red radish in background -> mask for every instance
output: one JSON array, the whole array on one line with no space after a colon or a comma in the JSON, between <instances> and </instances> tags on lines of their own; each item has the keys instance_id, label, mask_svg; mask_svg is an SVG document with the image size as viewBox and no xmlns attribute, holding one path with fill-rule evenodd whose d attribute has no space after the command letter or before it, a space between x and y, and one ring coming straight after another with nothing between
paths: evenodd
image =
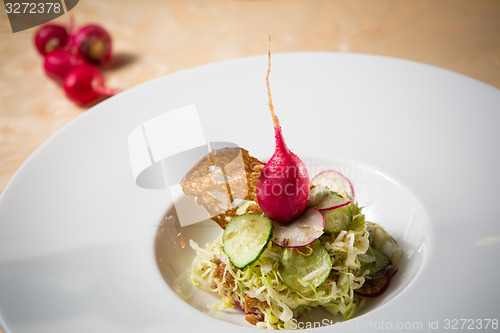
<instances>
[{"instance_id":1,"label":"red radish in background","mask_svg":"<svg viewBox=\"0 0 500 333\"><path fill-rule=\"evenodd\" d=\"M112 55L112 42L110 34L101 26L94 24L89 24L79 29L72 37L71 43L77 54L81 55L83 57L90 63L100 65L110 60Z\"/></svg>"},{"instance_id":2,"label":"red radish in background","mask_svg":"<svg viewBox=\"0 0 500 333\"><path fill-rule=\"evenodd\" d=\"M269 102L269 106L273 121L275 134L276 145L274 154L266 164L262 171L257 184L257 201L263 213L271 219L280 222L288 222L292 221L296 218L305 210L308 200L310 190L309 177L306 167L299 157L292 153L286 145L282 134L282 130L278 119L274 111L270 90L269 77L271 65L270 49L268 55L268 68L266 80Z\"/></svg>"},{"instance_id":3,"label":"red radish in background","mask_svg":"<svg viewBox=\"0 0 500 333\"><path fill-rule=\"evenodd\" d=\"M43 26L36 32L34 40L36 48L44 58L44 72L52 79L62 84L67 97L74 102L80 105L85 105L95 102L102 97L108 97L116 94L120 91L106 88L104 82L104 77L100 70L90 64L101 65L111 59L112 42L109 34L103 27L93 24L84 26L74 33L74 22L71 16L68 30L60 24L47 24Z\"/></svg>"},{"instance_id":4,"label":"red radish in background","mask_svg":"<svg viewBox=\"0 0 500 333\"><path fill-rule=\"evenodd\" d=\"M63 87L67 97L74 102L80 105L85 105L96 101L98 98L106 96L108 97L117 94L119 91L106 88L103 75L96 67L88 64L84 64L72 69L64 78L63 83Z\"/></svg>"},{"instance_id":5,"label":"red radish in background","mask_svg":"<svg viewBox=\"0 0 500 333\"><path fill-rule=\"evenodd\" d=\"M44 59L44 68L45 72L49 77L58 82L62 82L66 74L74 68L81 65L85 64L85 59L78 55L74 54L67 50L58 49L46 55Z\"/></svg>"},{"instance_id":6,"label":"red radish in background","mask_svg":"<svg viewBox=\"0 0 500 333\"><path fill-rule=\"evenodd\" d=\"M49 53L57 49L62 48L66 46L68 42L68 32L64 26L57 24L50 23L44 25L36 32L34 42L36 47L40 54L44 56Z\"/></svg>"}]
</instances>

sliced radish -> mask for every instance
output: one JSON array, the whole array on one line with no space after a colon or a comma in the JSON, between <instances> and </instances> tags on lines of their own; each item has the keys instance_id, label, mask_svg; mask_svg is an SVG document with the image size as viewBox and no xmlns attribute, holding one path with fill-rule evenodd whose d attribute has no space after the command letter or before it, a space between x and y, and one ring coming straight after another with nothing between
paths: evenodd
<instances>
[{"instance_id":1,"label":"sliced radish","mask_svg":"<svg viewBox=\"0 0 500 333\"><path fill-rule=\"evenodd\" d=\"M311 189L308 201L308 206L316 208L321 211L325 211L334 209L342 207L347 205L352 201L347 198L342 196L325 186L319 185Z\"/></svg>"},{"instance_id":2,"label":"sliced radish","mask_svg":"<svg viewBox=\"0 0 500 333\"><path fill-rule=\"evenodd\" d=\"M324 217L318 209L314 208L306 208L306 210L297 218L294 221L286 223L272 221L273 225L273 235L272 242L281 247L302 247L308 245L321 236L324 232Z\"/></svg>"},{"instance_id":3,"label":"sliced radish","mask_svg":"<svg viewBox=\"0 0 500 333\"><path fill-rule=\"evenodd\" d=\"M312 184L317 186L320 185L328 187L331 190L341 194L346 194L349 198L354 199L354 189L349 179L339 172L334 170L329 170L321 172L312 179Z\"/></svg>"}]
</instances>

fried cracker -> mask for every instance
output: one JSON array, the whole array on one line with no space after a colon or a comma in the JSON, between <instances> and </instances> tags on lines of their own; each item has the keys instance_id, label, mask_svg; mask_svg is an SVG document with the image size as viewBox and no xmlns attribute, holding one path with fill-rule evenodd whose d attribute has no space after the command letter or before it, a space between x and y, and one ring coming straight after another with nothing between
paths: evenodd
<instances>
[{"instance_id":1,"label":"fried cracker","mask_svg":"<svg viewBox=\"0 0 500 333\"><path fill-rule=\"evenodd\" d=\"M184 193L187 195L196 197L196 203L203 206L218 225L224 229L231 218L235 216L238 202L245 200L256 201L256 185L261 171L265 164L249 154L247 150L237 147L232 147L213 150L196 163L186 174L183 178L180 185Z\"/></svg>"}]
</instances>

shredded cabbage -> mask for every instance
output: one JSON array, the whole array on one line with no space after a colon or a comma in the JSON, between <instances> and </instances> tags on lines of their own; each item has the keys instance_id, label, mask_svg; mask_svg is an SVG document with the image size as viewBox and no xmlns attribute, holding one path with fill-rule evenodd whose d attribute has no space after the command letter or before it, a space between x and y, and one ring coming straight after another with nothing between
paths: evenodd
<instances>
[{"instance_id":1,"label":"shredded cabbage","mask_svg":"<svg viewBox=\"0 0 500 333\"><path fill-rule=\"evenodd\" d=\"M270 242L265 250L257 261L245 269L241 270L233 266L223 251L221 235L212 243L208 243L203 248L191 239L190 245L196 252L196 256L192 266L192 280L195 285L205 290L218 293L221 297L221 301L214 307L220 310L237 305L258 314L262 314L256 326L260 328L275 329L291 329L291 320L305 313L313 308L320 306L335 315L340 314L346 319L351 318L360 304L361 298L355 295L354 290L364 285L365 279L360 272L360 263L357 255L366 252L369 246L369 234L364 217L357 205L353 203L354 218L348 230L344 230L337 233L324 234L319 238L322 244L327 250L332 259L332 269L329 276L323 284L305 293L296 292L285 285L279 276L281 248ZM307 276L303 280L313 279L315 275L322 273L314 271ZM252 306L245 305L250 297Z\"/></svg>"}]
</instances>

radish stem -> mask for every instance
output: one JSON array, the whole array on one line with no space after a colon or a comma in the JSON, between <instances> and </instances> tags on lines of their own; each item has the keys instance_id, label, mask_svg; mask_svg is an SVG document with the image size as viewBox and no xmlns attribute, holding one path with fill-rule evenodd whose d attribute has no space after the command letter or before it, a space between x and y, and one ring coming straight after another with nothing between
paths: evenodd
<instances>
[{"instance_id":1,"label":"radish stem","mask_svg":"<svg viewBox=\"0 0 500 333\"><path fill-rule=\"evenodd\" d=\"M277 152L284 151L288 151L288 148L285 143L280 124L279 120L274 110L274 106L272 100L269 77L271 68L271 53L270 49L271 45L271 36L269 35L268 58L268 68L266 76L266 82L268 97L268 105L272 116L275 134L276 145L281 149L276 150Z\"/></svg>"},{"instance_id":2,"label":"radish stem","mask_svg":"<svg viewBox=\"0 0 500 333\"><path fill-rule=\"evenodd\" d=\"M270 49L271 45L271 37L269 34L268 60L268 68L266 78L266 83L268 95L268 103L272 117L275 129L278 130L280 129L280 124L278 119L274 111L274 105L273 107L271 92L270 87L269 78L271 67L271 53Z\"/></svg>"}]
</instances>

